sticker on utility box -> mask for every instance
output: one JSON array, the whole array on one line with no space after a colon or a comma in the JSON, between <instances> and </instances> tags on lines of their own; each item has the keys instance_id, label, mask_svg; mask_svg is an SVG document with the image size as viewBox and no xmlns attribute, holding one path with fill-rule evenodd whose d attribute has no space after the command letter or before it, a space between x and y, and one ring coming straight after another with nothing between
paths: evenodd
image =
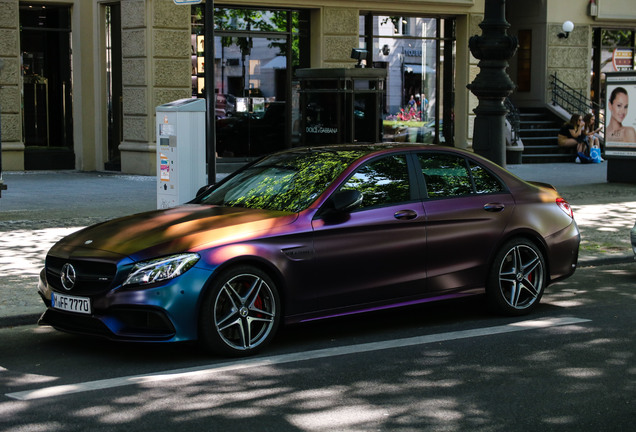
<instances>
[{"instance_id":1,"label":"sticker on utility box","mask_svg":"<svg viewBox=\"0 0 636 432\"><path fill-rule=\"evenodd\" d=\"M160 152L160 180L163 181L170 181L170 172L169 161L168 157L164 154Z\"/></svg>"}]
</instances>

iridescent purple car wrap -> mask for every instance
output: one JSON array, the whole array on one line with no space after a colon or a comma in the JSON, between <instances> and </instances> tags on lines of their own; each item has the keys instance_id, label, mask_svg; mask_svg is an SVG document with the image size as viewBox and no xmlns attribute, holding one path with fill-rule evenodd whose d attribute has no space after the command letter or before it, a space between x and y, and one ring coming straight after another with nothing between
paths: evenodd
<instances>
[{"instance_id":1,"label":"iridescent purple car wrap","mask_svg":"<svg viewBox=\"0 0 636 432\"><path fill-rule=\"evenodd\" d=\"M394 144L365 146L357 145L294 149L262 158L200 193L193 201L180 207L133 215L92 226L62 239L49 250L38 288L47 308L39 322L67 332L95 335L117 340L162 342L198 340L206 350L237 356L253 354L270 342L281 322L287 324L484 293L494 312L512 315L526 314L537 306L547 285L575 273L580 237L570 206L550 185L525 182L500 167L471 153L447 147Z\"/></svg>"}]
</instances>

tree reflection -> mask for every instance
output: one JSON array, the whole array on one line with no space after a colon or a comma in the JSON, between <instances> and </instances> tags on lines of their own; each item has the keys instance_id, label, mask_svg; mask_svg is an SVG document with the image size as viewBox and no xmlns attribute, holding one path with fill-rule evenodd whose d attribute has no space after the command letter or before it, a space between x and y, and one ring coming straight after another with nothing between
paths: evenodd
<instances>
[{"instance_id":1,"label":"tree reflection","mask_svg":"<svg viewBox=\"0 0 636 432\"><path fill-rule=\"evenodd\" d=\"M308 207L344 170L351 162L363 155L363 151L351 150L323 150L310 152L290 152L268 157L220 185L200 202L204 204L293 212L300 211Z\"/></svg>"}]
</instances>

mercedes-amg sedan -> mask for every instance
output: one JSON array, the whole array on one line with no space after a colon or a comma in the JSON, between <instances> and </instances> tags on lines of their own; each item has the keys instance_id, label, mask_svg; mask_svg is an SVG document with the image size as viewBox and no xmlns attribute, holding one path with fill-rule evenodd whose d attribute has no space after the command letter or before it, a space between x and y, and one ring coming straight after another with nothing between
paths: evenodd
<instances>
[{"instance_id":1,"label":"mercedes-amg sedan","mask_svg":"<svg viewBox=\"0 0 636 432\"><path fill-rule=\"evenodd\" d=\"M575 273L580 237L570 206L550 185L525 182L500 167L469 152L441 146L394 144L390 145L356 145L294 149L261 158L217 184L203 189L192 202L178 207L133 215L88 227L61 240L49 250L38 288L47 308L39 322L64 331L99 336L117 340L163 342L197 340L209 351L236 356L252 354L270 343L279 325L377 310L463 296L484 295L495 312L513 315L526 314L537 306L548 284Z\"/></svg>"}]
</instances>

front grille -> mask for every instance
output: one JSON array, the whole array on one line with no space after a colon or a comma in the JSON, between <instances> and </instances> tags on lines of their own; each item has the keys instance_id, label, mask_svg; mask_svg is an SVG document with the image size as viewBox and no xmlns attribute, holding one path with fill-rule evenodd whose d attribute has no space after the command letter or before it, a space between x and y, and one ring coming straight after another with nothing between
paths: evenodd
<instances>
[{"instance_id":1,"label":"front grille","mask_svg":"<svg viewBox=\"0 0 636 432\"><path fill-rule=\"evenodd\" d=\"M70 313L49 308L42 316L39 321L39 325L49 325L59 330L72 333L105 337L109 339L118 340L141 341L158 341L171 339L176 333L175 328L166 316L161 311L149 309L112 309L105 315L83 315Z\"/></svg>"},{"instance_id":2,"label":"front grille","mask_svg":"<svg viewBox=\"0 0 636 432\"><path fill-rule=\"evenodd\" d=\"M74 294L81 294L88 295L95 294L107 291L111 287L116 275L117 267L114 263L95 260L71 260L57 257L47 256L45 265L47 281L52 288L57 291L66 292L61 282L61 277L62 267L67 263L71 264L75 269L76 275L76 282L71 291Z\"/></svg>"},{"instance_id":3,"label":"front grille","mask_svg":"<svg viewBox=\"0 0 636 432\"><path fill-rule=\"evenodd\" d=\"M114 336L105 324L92 316L67 313L53 309L47 309L38 322L41 325L49 325L59 330L73 333L109 337Z\"/></svg>"}]
</instances>

